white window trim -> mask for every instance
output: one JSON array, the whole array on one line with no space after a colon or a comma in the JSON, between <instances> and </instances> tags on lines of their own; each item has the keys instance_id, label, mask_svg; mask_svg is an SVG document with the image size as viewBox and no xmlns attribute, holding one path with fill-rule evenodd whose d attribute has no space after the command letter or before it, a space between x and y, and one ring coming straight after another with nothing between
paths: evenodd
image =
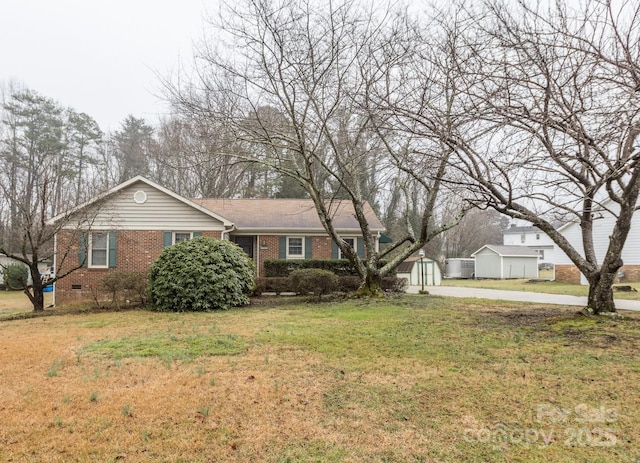
<instances>
[{"instance_id":1,"label":"white window trim","mask_svg":"<svg viewBox=\"0 0 640 463\"><path fill-rule=\"evenodd\" d=\"M89 233L89 238L87 246L87 268L109 268L109 235L110 235L108 231L96 231ZM94 234L104 234L106 238L105 261L105 265L95 265L93 262L93 238Z\"/></svg>"},{"instance_id":2,"label":"white window trim","mask_svg":"<svg viewBox=\"0 0 640 463\"><path fill-rule=\"evenodd\" d=\"M286 241L286 258L289 259L304 259L305 257L305 241L306 241L304 236L287 236ZM302 244L301 245L301 254L290 254L289 250L290 248L290 244L289 246L290 239L300 239Z\"/></svg>"},{"instance_id":3,"label":"white window trim","mask_svg":"<svg viewBox=\"0 0 640 463\"><path fill-rule=\"evenodd\" d=\"M189 234L189 236L188 240L194 239L193 238L193 232L180 231L176 232L174 232L176 231L172 232L172 245L175 245L176 243L176 235L179 234Z\"/></svg>"},{"instance_id":4,"label":"white window trim","mask_svg":"<svg viewBox=\"0 0 640 463\"><path fill-rule=\"evenodd\" d=\"M342 240L346 242L346 240L353 240L353 249L357 254L357 247L358 243L357 238L356 236L344 236L346 237L341 237ZM347 257L343 254L342 249L341 250L338 246L338 258L341 259L347 259Z\"/></svg>"}]
</instances>

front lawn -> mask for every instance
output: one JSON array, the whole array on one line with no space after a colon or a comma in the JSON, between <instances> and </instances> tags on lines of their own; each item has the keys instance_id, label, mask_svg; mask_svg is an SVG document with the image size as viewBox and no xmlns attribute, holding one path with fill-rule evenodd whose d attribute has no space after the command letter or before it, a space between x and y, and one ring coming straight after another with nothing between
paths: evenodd
<instances>
[{"instance_id":1,"label":"front lawn","mask_svg":"<svg viewBox=\"0 0 640 463\"><path fill-rule=\"evenodd\" d=\"M636 461L640 456L640 315L632 314L620 322L576 316L574 308L445 298L430 296L406 296L395 299L314 304L303 301L279 306L265 305L212 313L158 313L139 310L107 313L82 313L0 322L1 461L245 462L585 462Z\"/></svg>"},{"instance_id":2,"label":"front lawn","mask_svg":"<svg viewBox=\"0 0 640 463\"><path fill-rule=\"evenodd\" d=\"M0 290L0 317L9 313L23 312L34 309L27 296L21 291L12 291ZM53 300L53 295L52 291L47 293L44 293L45 307L51 305Z\"/></svg>"}]
</instances>

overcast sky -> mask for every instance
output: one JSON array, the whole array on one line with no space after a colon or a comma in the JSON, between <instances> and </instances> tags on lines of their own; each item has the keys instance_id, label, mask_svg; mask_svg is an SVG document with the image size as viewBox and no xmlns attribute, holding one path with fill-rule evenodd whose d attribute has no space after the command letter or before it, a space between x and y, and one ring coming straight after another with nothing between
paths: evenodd
<instances>
[{"instance_id":1,"label":"overcast sky","mask_svg":"<svg viewBox=\"0 0 640 463\"><path fill-rule=\"evenodd\" d=\"M103 131L118 130L121 121L129 114L146 119L154 124L160 115L167 112L166 105L161 99L160 85L156 73L167 75L181 63L190 64L192 57L193 44L202 37L203 19L207 11L217 12L217 0L112 0L100 2L88 0L2 0L0 11L0 86L6 88L10 81L22 85L77 111L87 113L98 122Z\"/></svg>"}]
</instances>

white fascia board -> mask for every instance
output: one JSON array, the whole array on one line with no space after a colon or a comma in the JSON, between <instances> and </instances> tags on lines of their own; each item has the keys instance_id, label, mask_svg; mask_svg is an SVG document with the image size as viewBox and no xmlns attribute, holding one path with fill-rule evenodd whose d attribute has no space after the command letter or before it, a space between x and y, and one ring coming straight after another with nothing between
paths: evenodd
<instances>
[{"instance_id":1,"label":"white fascia board","mask_svg":"<svg viewBox=\"0 0 640 463\"><path fill-rule=\"evenodd\" d=\"M330 236L323 228L298 228L294 229L280 228L250 227L239 227L234 230L239 234L258 234L256 233L265 234L278 235L289 234L310 235L317 236ZM362 236L362 230L358 229L337 229L336 232L338 235L349 236Z\"/></svg>"}]
</instances>

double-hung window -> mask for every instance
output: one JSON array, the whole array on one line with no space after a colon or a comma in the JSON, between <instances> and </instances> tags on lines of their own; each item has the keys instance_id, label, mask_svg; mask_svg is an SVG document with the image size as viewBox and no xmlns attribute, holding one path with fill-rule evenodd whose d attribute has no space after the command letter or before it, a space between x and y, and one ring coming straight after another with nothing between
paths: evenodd
<instances>
[{"instance_id":1,"label":"double-hung window","mask_svg":"<svg viewBox=\"0 0 640 463\"><path fill-rule=\"evenodd\" d=\"M286 257L290 259L304 258L304 237L287 237L287 253Z\"/></svg>"},{"instance_id":2,"label":"double-hung window","mask_svg":"<svg viewBox=\"0 0 640 463\"><path fill-rule=\"evenodd\" d=\"M201 236L201 232L197 231L193 232L189 231L164 231L162 237L163 235L163 247L168 247L172 245L176 244L180 242L190 240L196 237Z\"/></svg>"},{"instance_id":3,"label":"double-hung window","mask_svg":"<svg viewBox=\"0 0 640 463\"><path fill-rule=\"evenodd\" d=\"M89 250L88 255L89 259L88 266L95 268L108 268L109 234L106 232L92 232L89 236Z\"/></svg>"},{"instance_id":4,"label":"double-hung window","mask_svg":"<svg viewBox=\"0 0 640 463\"><path fill-rule=\"evenodd\" d=\"M192 239L193 236L191 232L174 232L173 235L173 244L176 244L180 242L185 241Z\"/></svg>"}]
</instances>

